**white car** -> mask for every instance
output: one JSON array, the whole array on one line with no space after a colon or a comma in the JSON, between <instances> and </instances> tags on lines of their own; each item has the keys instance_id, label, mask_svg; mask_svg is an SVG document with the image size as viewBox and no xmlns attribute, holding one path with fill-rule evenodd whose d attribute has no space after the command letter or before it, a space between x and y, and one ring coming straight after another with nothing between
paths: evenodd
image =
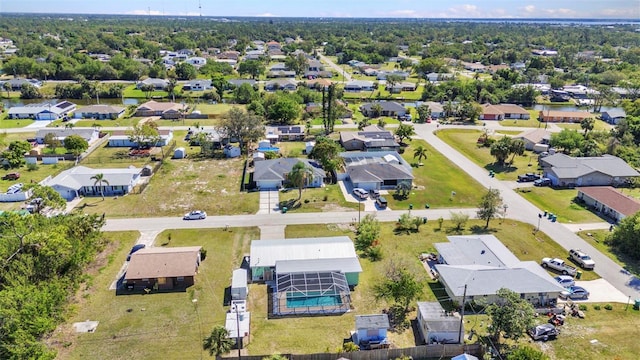
<instances>
[{"instance_id":1,"label":"white car","mask_svg":"<svg viewBox=\"0 0 640 360\"><path fill-rule=\"evenodd\" d=\"M186 220L199 220L204 219L208 216L207 215L205 211L195 210L196 211L191 211L191 212L184 215L183 219Z\"/></svg>"},{"instance_id":2,"label":"white car","mask_svg":"<svg viewBox=\"0 0 640 360\"><path fill-rule=\"evenodd\" d=\"M561 275L554 277L554 278L559 284L565 288L568 288L574 286L575 284L574 278L570 276L566 275Z\"/></svg>"},{"instance_id":3,"label":"white car","mask_svg":"<svg viewBox=\"0 0 640 360\"><path fill-rule=\"evenodd\" d=\"M362 200L363 199L367 199L368 197L368 192L365 190L361 188L354 188L353 190L353 194L358 198Z\"/></svg>"}]
</instances>

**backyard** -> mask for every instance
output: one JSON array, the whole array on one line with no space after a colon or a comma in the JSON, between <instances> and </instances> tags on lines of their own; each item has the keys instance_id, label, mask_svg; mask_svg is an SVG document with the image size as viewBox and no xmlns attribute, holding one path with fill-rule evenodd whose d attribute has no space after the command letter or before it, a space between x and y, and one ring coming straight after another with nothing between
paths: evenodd
<instances>
[{"instance_id":1,"label":"backyard","mask_svg":"<svg viewBox=\"0 0 640 360\"><path fill-rule=\"evenodd\" d=\"M406 199L397 199L391 196L387 198L392 209L407 209L410 203L419 209L427 204L431 207L440 208L450 208L476 206L485 190L480 184L425 141L413 139L402 155L405 160L412 165L414 178L413 183L414 187ZM417 166L418 161L414 157L414 150L419 146L423 146L427 151L427 157L421 160L422 166Z\"/></svg>"}]
</instances>

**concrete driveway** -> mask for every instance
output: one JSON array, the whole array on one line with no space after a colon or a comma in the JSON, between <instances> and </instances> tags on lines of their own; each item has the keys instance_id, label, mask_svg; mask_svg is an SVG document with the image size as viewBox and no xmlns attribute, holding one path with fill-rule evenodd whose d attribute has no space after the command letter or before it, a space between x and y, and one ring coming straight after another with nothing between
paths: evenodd
<instances>
[{"instance_id":1,"label":"concrete driveway","mask_svg":"<svg viewBox=\"0 0 640 360\"><path fill-rule=\"evenodd\" d=\"M587 281L575 281L576 285L584 288L589 291L590 295L588 300L574 300L574 302L583 303L581 302L598 303L608 303L612 302L621 303L626 303L629 301L630 297L624 294L603 278L595 280Z\"/></svg>"},{"instance_id":2,"label":"concrete driveway","mask_svg":"<svg viewBox=\"0 0 640 360\"><path fill-rule=\"evenodd\" d=\"M386 209L379 209L375 203L375 199L368 198L363 200L359 200L353 193L353 187L350 181L339 181L338 183L344 197L347 202L355 203L362 202L362 210L371 212L376 211L392 211L388 206ZM380 190L381 196L387 196L389 195L388 191L384 190Z\"/></svg>"},{"instance_id":3,"label":"concrete driveway","mask_svg":"<svg viewBox=\"0 0 640 360\"><path fill-rule=\"evenodd\" d=\"M275 190L264 190L260 191L259 202L259 209L258 214L263 214L278 213L280 212L279 205L279 191Z\"/></svg>"}]
</instances>

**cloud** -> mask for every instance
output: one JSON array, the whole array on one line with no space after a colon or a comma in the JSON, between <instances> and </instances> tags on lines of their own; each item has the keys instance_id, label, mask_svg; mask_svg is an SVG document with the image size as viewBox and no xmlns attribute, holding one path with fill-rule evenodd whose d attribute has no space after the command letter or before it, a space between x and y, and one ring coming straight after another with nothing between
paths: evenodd
<instances>
[{"instance_id":1,"label":"cloud","mask_svg":"<svg viewBox=\"0 0 640 360\"><path fill-rule=\"evenodd\" d=\"M418 12L414 10L396 10L391 12L386 14L389 16L392 17L419 17Z\"/></svg>"},{"instance_id":2,"label":"cloud","mask_svg":"<svg viewBox=\"0 0 640 360\"><path fill-rule=\"evenodd\" d=\"M275 17L277 16L271 13L267 12L268 13L258 14L254 15L257 17Z\"/></svg>"},{"instance_id":3,"label":"cloud","mask_svg":"<svg viewBox=\"0 0 640 360\"><path fill-rule=\"evenodd\" d=\"M157 10L132 10L134 11L130 11L126 12L126 14L133 15L152 15L156 16L163 15L172 15L170 14L166 14L161 11Z\"/></svg>"},{"instance_id":4,"label":"cloud","mask_svg":"<svg viewBox=\"0 0 640 360\"><path fill-rule=\"evenodd\" d=\"M528 5L523 8L523 9L525 13L534 13L536 11L536 7L533 5Z\"/></svg>"}]
</instances>

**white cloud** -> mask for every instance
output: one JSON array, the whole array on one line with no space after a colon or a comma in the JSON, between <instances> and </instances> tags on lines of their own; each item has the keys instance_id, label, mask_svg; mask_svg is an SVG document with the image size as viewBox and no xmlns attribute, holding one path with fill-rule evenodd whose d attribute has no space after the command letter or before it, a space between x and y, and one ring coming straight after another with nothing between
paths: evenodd
<instances>
[{"instance_id":1,"label":"white cloud","mask_svg":"<svg viewBox=\"0 0 640 360\"><path fill-rule=\"evenodd\" d=\"M275 17L277 16L271 13L268 12L266 13L254 15L257 17Z\"/></svg>"},{"instance_id":2,"label":"white cloud","mask_svg":"<svg viewBox=\"0 0 640 360\"><path fill-rule=\"evenodd\" d=\"M170 14L166 14L161 11L157 10L132 10L134 11L130 11L126 12L126 14L133 15L151 15L155 16L164 15L172 15Z\"/></svg>"},{"instance_id":3,"label":"white cloud","mask_svg":"<svg viewBox=\"0 0 640 360\"><path fill-rule=\"evenodd\" d=\"M388 12L388 16L393 17L419 17L418 12L414 10L396 10L389 13Z\"/></svg>"},{"instance_id":4,"label":"white cloud","mask_svg":"<svg viewBox=\"0 0 640 360\"><path fill-rule=\"evenodd\" d=\"M524 12L529 13L534 13L536 11L536 7L533 5L528 5L523 8L524 10Z\"/></svg>"}]
</instances>

